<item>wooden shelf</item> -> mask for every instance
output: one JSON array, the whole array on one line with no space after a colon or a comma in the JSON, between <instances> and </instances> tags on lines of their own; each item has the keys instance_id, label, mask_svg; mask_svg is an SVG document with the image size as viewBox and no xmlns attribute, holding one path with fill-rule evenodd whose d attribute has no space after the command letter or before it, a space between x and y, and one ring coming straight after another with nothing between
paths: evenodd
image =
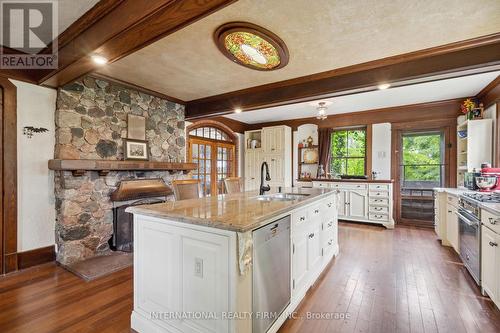
<instances>
[{"instance_id":1,"label":"wooden shelf","mask_svg":"<svg viewBox=\"0 0 500 333\"><path fill-rule=\"evenodd\" d=\"M53 159L48 161L48 166L50 170L68 171L72 171L73 176L82 176L87 171L97 171L101 176L105 176L111 171L182 171L186 173L197 168L197 164L193 163L157 162L158 161L140 161L98 160L75 160Z\"/></svg>"}]
</instances>

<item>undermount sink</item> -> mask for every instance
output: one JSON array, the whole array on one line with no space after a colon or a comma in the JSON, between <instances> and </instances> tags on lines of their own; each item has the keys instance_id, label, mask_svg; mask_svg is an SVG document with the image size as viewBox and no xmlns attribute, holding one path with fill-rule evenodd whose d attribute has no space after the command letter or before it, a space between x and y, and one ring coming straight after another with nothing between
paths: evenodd
<instances>
[{"instance_id":1,"label":"undermount sink","mask_svg":"<svg viewBox=\"0 0 500 333\"><path fill-rule=\"evenodd\" d=\"M306 198L310 194L296 193L275 193L273 194L262 195L255 198L258 200L263 201L286 201L301 200Z\"/></svg>"}]
</instances>

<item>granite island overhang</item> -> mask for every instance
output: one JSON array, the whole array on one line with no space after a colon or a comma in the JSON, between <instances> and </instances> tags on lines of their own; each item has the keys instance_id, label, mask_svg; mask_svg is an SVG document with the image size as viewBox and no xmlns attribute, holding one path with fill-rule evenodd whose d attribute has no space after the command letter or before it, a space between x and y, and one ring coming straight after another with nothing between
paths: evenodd
<instances>
[{"instance_id":1,"label":"granite island overhang","mask_svg":"<svg viewBox=\"0 0 500 333\"><path fill-rule=\"evenodd\" d=\"M132 328L139 332L227 332L250 333L261 318L253 311L255 280L252 262L254 257L253 238L254 231L264 228L269 224L285 217L289 221L288 239L289 248L279 250L280 254L286 251L285 260L289 261L288 281L274 281L289 286L289 300L283 312L276 314L270 325L262 332L276 332L304 297L306 292L339 251L337 237L337 191L332 189L308 188L284 188L281 194L276 193L260 196L255 191L142 206L129 207L127 211L134 214L134 307L132 315Z\"/></svg>"}]
</instances>

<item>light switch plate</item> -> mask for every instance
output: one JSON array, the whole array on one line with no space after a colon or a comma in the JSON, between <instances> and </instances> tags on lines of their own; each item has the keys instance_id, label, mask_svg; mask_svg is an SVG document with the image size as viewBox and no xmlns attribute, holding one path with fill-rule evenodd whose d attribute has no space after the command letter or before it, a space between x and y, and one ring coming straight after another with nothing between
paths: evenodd
<instances>
[{"instance_id":1,"label":"light switch plate","mask_svg":"<svg viewBox=\"0 0 500 333\"><path fill-rule=\"evenodd\" d=\"M199 258L195 258L195 270L194 268L195 276L198 277L203 278L203 259Z\"/></svg>"}]
</instances>

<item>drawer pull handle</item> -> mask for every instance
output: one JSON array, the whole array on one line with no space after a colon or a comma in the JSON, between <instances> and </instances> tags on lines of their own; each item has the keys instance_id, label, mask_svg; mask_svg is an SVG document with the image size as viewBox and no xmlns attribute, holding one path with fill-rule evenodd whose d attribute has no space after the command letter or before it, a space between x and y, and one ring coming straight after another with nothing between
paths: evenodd
<instances>
[{"instance_id":1,"label":"drawer pull handle","mask_svg":"<svg viewBox=\"0 0 500 333\"><path fill-rule=\"evenodd\" d=\"M328 203L327 206L328 207L330 208L332 205L332 203Z\"/></svg>"},{"instance_id":2,"label":"drawer pull handle","mask_svg":"<svg viewBox=\"0 0 500 333\"><path fill-rule=\"evenodd\" d=\"M315 212L313 213L318 214L319 212L319 210L317 209L313 211Z\"/></svg>"},{"instance_id":3,"label":"drawer pull handle","mask_svg":"<svg viewBox=\"0 0 500 333\"><path fill-rule=\"evenodd\" d=\"M333 241L334 240L330 240L328 243L328 245L332 245Z\"/></svg>"},{"instance_id":4,"label":"drawer pull handle","mask_svg":"<svg viewBox=\"0 0 500 333\"><path fill-rule=\"evenodd\" d=\"M327 226L330 227L333 225L333 221L329 222Z\"/></svg>"},{"instance_id":5,"label":"drawer pull handle","mask_svg":"<svg viewBox=\"0 0 500 333\"><path fill-rule=\"evenodd\" d=\"M493 246L498 246L498 244L490 241L489 244L490 246L495 247Z\"/></svg>"},{"instance_id":6,"label":"drawer pull handle","mask_svg":"<svg viewBox=\"0 0 500 333\"><path fill-rule=\"evenodd\" d=\"M300 218L300 221L304 221L305 219L304 215L303 217L302 215Z\"/></svg>"},{"instance_id":7,"label":"drawer pull handle","mask_svg":"<svg viewBox=\"0 0 500 333\"><path fill-rule=\"evenodd\" d=\"M489 218L489 220L490 224L494 225L497 224L497 221L492 218Z\"/></svg>"},{"instance_id":8,"label":"drawer pull handle","mask_svg":"<svg viewBox=\"0 0 500 333\"><path fill-rule=\"evenodd\" d=\"M309 238L311 239L314 238L315 234L314 233L310 233L312 234L309 234Z\"/></svg>"}]
</instances>

